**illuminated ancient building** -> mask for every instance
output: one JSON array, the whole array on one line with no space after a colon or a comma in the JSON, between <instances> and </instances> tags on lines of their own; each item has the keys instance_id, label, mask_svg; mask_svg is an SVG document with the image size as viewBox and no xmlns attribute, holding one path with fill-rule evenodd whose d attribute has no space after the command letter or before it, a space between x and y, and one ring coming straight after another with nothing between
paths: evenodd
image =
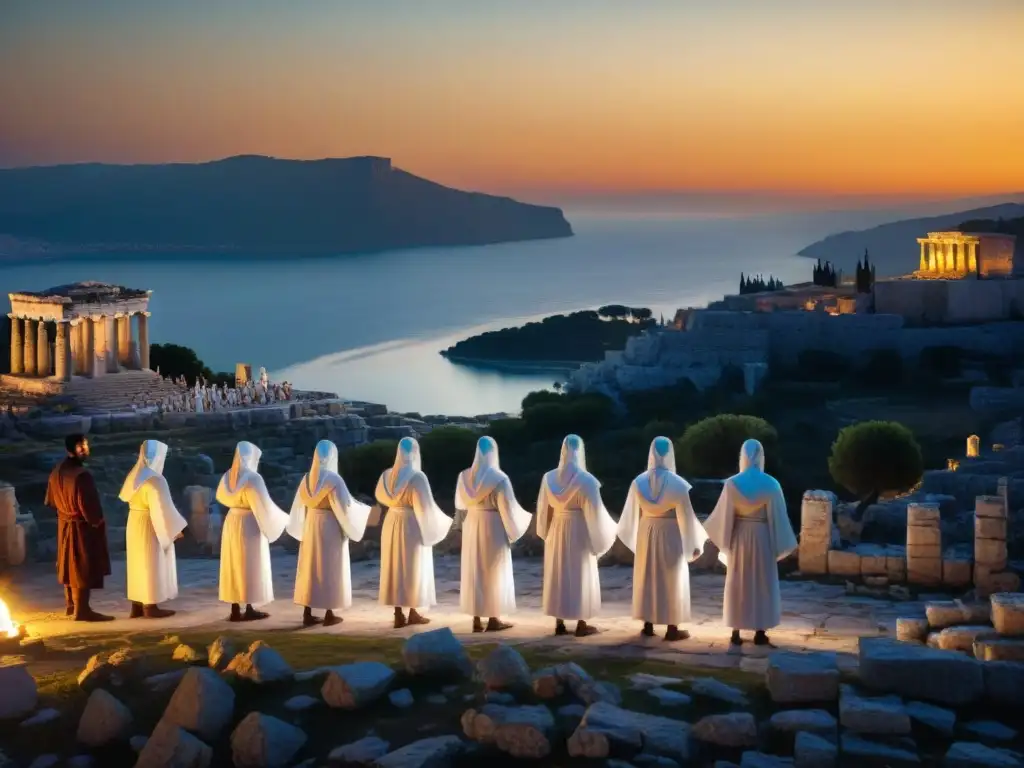
<instances>
[{"instance_id":1,"label":"illuminated ancient building","mask_svg":"<svg viewBox=\"0 0 1024 768\"><path fill-rule=\"evenodd\" d=\"M972 234L953 231L949 232L932 232L916 241L920 244L920 258L919 269L914 273L915 277L928 278L953 279L975 276L981 278L1024 276L1024 268L1017 267L1014 257L1015 237L1011 235L997 234Z\"/></svg>"}]
</instances>

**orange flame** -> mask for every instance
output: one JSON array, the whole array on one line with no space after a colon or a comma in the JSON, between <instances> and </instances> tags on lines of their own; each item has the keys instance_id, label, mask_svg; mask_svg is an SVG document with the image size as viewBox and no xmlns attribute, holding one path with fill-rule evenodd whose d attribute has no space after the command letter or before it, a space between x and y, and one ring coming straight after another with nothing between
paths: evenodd
<instances>
[{"instance_id":1,"label":"orange flame","mask_svg":"<svg viewBox=\"0 0 1024 768\"><path fill-rule=\"evenodd\" d=\"M0 637L14 638L19 636L19 626L11 617L8 607L4 601L0 598Z\"/></svg>"}]
</instances>

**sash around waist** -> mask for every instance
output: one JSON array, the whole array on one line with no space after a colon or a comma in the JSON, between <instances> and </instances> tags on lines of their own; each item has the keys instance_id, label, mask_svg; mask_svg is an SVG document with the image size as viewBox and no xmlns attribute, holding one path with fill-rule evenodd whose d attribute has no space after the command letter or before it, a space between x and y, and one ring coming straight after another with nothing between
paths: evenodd
<instances>
[{"instance_id":1,"label":"sash around waist","mask_svg":"<svg viewBox=\"0 0 1024 768\"><path fill-rule=\"evenodd\" d=\"M499 510L495 508L479 507L471 507L466 510L467 514L473 512L492 512L497 513Z\"/></svg>"},{"instance_id":2,"label":"sash around waist","mask_svg":"<svg viewBox=\"0 0 1024 768\"><path fill-rule=\"evenodd\" d=\"M228 509L228 514L254 514L252 510L248 508L240 508L232 507Z\"/></svg>"},{"instance_id":3,"label":"sash around waist","mask_svg":"<svg viewBox=\"0 0 1024 768\"><path fill-rule=\"evenodd\" d=\"M676 512L675 508L670 508L660 512L653 512L641 511L641 519L660 521L674 521L676 517Z\"/></svg>"},{"instance_id":4,"label":"sash around waist","mask_svg":"<svg viewBox=\"0 0 1024 768\"><path fill-rule=\"evenodd\" d=\"M762 509L750 515L735 514L735 522L762 523L767 523L767 515L766 510Z\"/></svg>"},{"instance_id":5,"label":"sash around waist","mask_svg":"<svg viewBox=\"0 0 1024 768\"><path fill-rule=\"evenodd\" d=\"M579 508L553 508L554 516L579 516L583 515L583 510Z\"/></svg>"}]
</instances>

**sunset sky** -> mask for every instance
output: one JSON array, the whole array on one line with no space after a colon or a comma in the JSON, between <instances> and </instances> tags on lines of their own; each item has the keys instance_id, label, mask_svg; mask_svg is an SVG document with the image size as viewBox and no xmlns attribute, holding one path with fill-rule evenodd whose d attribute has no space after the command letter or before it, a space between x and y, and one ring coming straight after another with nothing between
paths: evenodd
<instances>
[{"instance_id":1,"label":"sunset sky","mask_svg":"<svg viewBox=\"0 0 1024 768\"><path fill-rule=\"evenodd\" d=\"M210 160L241 153L306 158L383 155L405 170L454 186L524 196L644 195L675 192L759 192L844 194L981 195L1024 190L1024 1L1020 0L516 0L310 0L300 3L263 0L5 0L0 7L0 167L104 160L124 163Z\"/></svg>"}]
</instances>

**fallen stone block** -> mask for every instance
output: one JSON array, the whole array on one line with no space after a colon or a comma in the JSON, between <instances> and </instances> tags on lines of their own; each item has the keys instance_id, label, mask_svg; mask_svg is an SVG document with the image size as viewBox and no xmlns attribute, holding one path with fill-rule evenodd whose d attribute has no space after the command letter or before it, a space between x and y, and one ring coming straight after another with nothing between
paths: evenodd
<instances>
[{"instance_id":1,"label":"fallen stone block","mask_svg":"<svg viewBox=\"0 0 1024 768\"><path fill-rule=\"evenodd\" d=\"M321 692L325 702L332 707L346 709L359 709L381 698L388 690L397 675L390 667L380 662L365 661L329 668Z\"/></svg>"},{"instance_id":2,"label":"fallen stone block","mask_svg":"<svg viewBox=\"0 0 1024 768\"><path fill-rule=\"evenodd\" d=\"M126 706L104 689L96 688L90 695L80 719L76 735L78 742L93 748L101 747L115 741L126 739L133 719L131 713Z\"/></svg>"},{"instance_id":3,"label":"fallen stone block","mask_svg":"<svg viewBox=\"0 0 1024 768\"><path fill-rule=\"evenodd\" d=\"M999 634L1005 636L1024 636L1024 593L996 593L991 596L992 618L993 625Z\"/></svg>"},{"instance_id":4,"label":"fallen stone block","mask_svg":"<svg viewBox=\"0 0 1024 768\"><path fill-rule=\"evenodd\" d=\"M873 690L898 694L905 697L954 706L971 704L982 698L985 691L985 678L981 662L958 653L934 649L910 643L904 643L886 638L861 638L859 642L859 675L864 685Z\"/></svg>"},{"instance_id":5,"label":"fallen stone block","mask_svg":"<svg viewBox=\"0 0 1024 768\"><path fill-rule=\"evenodd\" d=\"M838 759L838 749L835 740L829 740L810 732L802 731L796 735L794 747L794 768L834 768Z\"/></svg>"},{"instance_id":6,"label":"fallen stone block","mask_svg":"<svg viewBox=\"0 0 1024 768\"><path fill-rule=\"evenodd\" d=\"M916 753L911 751L887 744L873 741L851 734L844 734L841 738L841 746L844 759L850 760L850 765L859 768L910 768L921 765L920 759Z\"/></svg>"},{"instance_id":7,"label":"fallen stone block","mask_svg":"<svg viewBox=\"0 0 1024 768\"><path fill-rule=\"evenodd\" d=\"M500 645L477 664L477 676L487 690L520 690L532 688L532 676L530 668L520 653L512 647L505 645Z\"/></svg>"},{"instance_id":8,"label":"fallen stone block","mask_svg":"<svg viewBox=\"0 0 1024 768\"><path fill-rule=\"evenodd\" d=\"M945 756L944 763L945 768L1020 768L1022 762L1018 755L1008 750L990 747L979 743L965 742L955 742L950 747Z\"/></svg>"},{"instance_id":9,"label":"fallen stone block","mask_svg":"<svg viewBox=\"0 0 1024 768\"><path fill-rule=\"evenodd\" d=\"M979 660L988 662L993 661L1024 662L1024 639L1005 638L999 639L985 638L976 640L973 649L974 655Z\"/></svg>"},{"instance_id":10,"label":"fallen stone block","mask_svg":"<svg viewBox=\"0 0 1024 768\"><path fill-rule=\"evenodd\" d=\"M905 735L911 732L910 718L898 696L870 697L861 696L850 685L843 685L841 691L839 706L840 722L844 728L863 734L886 735Z\"/></svg>"},{"instance_id":11,"label":"fallen stone block","mask_svg":"<svg viewBox=\"0 0 1024 768\"><path fill-rule=\"evenodd\" d=\"M450 628L444 627L435 630L415 634L405 641L402 648L402 656L407 672L416 675L448 675L453 674L468 677L473 674L473 666L461 642L455 637Z\"/></svg>"},{"instance_id":12,"label":"fallen stone block","mask_svg":"<svg viewBox=\"0 0 1024 768\"><path fill-rule=\"evenodd\" d=\"M954 711L923 702L908 702L906 706L906 710L912 721L920 723L943 735L952 735L956 722L956 715Z\"/></svg>"},{"instance_id":13,"label":"fallen stone block","mask_svg":"<svg viewBox=\"0 0 1024 768\"><path fill-rule=\"evenodd\" d=\"M995 630L990 626L975 626L965 625L963 626L948 627L938 632L937 647L944 650L958 651L973 654L975 641L990 639L998 636Z\"/></svg>"},{"instance_id":14,"label":"fallen stone block","mask_svg":"<svg viewBox=\"0 0 1024 768\"><path fill-rule=\"evenodd\" d=\"M766 684L773 701L780 703L798 703L834 701L839 695L839 672L834 654L824 653L792 653L784 652L774 654L769 658L766 676Z\"/></svg>"},{"instance_id":15,"label":"fallen stone block","mask_svg":"<svg viewBox=\"0 0 1024 768\"><path fill-rule=\"evenodd\" d=\"M147 740L138 757L135 768L208 768L212 761L212 749L199 739L177 726L161 719Z\"/></svg>"},{"instance_id":16,"label":"fallen stone block","mask_svg":"<svg viewBox=\"0 0 1024 768\"><path fill-rule=\"evenodd\" d=\"M250 712L236 727L231 736L232 759L236 768L282 768L290 763L293 757L304 745L307 740L306 734L300 729L279 719L257 712Z\"/></svg>"},{"instance_id":17,"label":"fallen stone block","mask_svg":"<svg viewBox=\"0 0 1024 768\"><path fill-rule=\"evenodd\" d=\"M328 754L328 763L335 763L368 765L373 763L380 758L387 754L390 748L390 743L372 735L334 749Z\"/></svg>"},{"instance_id":18,"label":"fallen stone block","mask_svg":"<svg viewBox=\"0 0 1024 768\"><path fill-rule=\"evenodd\" d=\"M461 720L464 733L469 739L484 744L493 744L501 751L518 759L540 760L549 756L552 750L552 740L555 730L555 719L550 709L543 705L505 706L486 703L481 709L470 709L463 713Z\"/></svg>"},{"instance_id":19,"label":"fallen stone block","mask_svg":"<svg viewBox=\"0 0 1024 768\"><path fill-rule=\"evenodd\" d=\"M452 760L464 749L464 743L458 736L446 735L419 740L387 754L375 761L376 768L432 768L450 765Z\"/></svg>"},{"instance_id":20,"label":"fallen stone block","mask_svg":"<svg viewBox=\"0 0 1024 768\"><path fill-rule=\"evenodd\" d=\"M1006 725L994 720L978 720L965 723L962 729L974 737L986 742L1005 742L1013 740L1017 734L1016 730Z\"/></svg>"},{"instance_id":21,"label":"fallen stone block","mask_svg":"<svg viewBox=\"0 0 1024 768\"><path fill-rule=\"evenodd\" d=\"M204 740L215 740L233 718L235 695L233 689L210 668L191 667L186 672L171 698L164 712L163 720L170 724L198 733Z\"/></svg>"},{"instance_id":22,"label":"fallen stone block","mask_svg":"<svg viewBox=\"0 0 1024 768\"><path fill-rule=\"evenodd\" d=\"M683 721L635 712L604 703L597 703L588 708L582 721L568 741L569 754L574 757L606 758L614 744L637 751L642 747L644 752L669 758L684 765L690 758L691 727Z\"/></svg>"},{"instance_id":23,"label":"fallen stone block","mask_svg":"<svg viewBox=\"0 0 1024 768\"><path fill-rule=\"evenodd\" d=\"M38 701L38 694L36 682L24 663L13 663L0 666L0 690L3 694L0 698L0 720L20 718L34 710Z\"/></svg>"},{"instance_id":24,"label":"fallen stone block","mask_svg":"<svg viewBox=\"0 0 1024 768\"><path fill-rule=\"evenodd\" d=\"M290 666L279 653L261 640L255 640L245 652L236 655L225 668L224 673L233 675L260 684L291 681L294 677L294 673Z\"/></svg>"},{"instance_id":25,"label":"fallen stone block","mask_svg":"<svg viewBox=\"0 0 1024 768\"><path fill-rule=\"evenodd\" d=\"M926 603L925 610L929 628L933 630L941 630L953 626L964 625L967 621L962 604L958 601L935 601Z\"/></svg>"},{"instance_id":26,"label":"fallen stone block","mask_svg":"<svg viewBox=\"0 0 1024 768\"><path fill-rule=\"evenodd\" d=\"M989 701L999 705L1014 708L1024 707L1024 664L1004 661L988 661L983 663L979 663L983 670L986 695Z\"/></svg>"},{"instance_id":27,"label":"fallen stone block","mask_svg":"<svg viewBox=\"0 0 1024 768\"><path fill-rule=\"evenodd\" d=\"M896 629L896 636L899 641L908 642L925 642L928 634L929 624L927 619L912 617L902 617L897 618Z\"/></svg>"},{"instance_id":28,"label":"fallen stone block","mask_svg":"<svg viewBox=\"0 0 1024 768\"><path fill-rule=\"evenodd\" d=\"M723 747L734 748L752 747L756 745L758 739L757 724L752 714L744 712L735 712L725 714L709 715L702 718L692 727L692 736L700 741Z\"/></svg>"},{"instance_id":29,"label":"fallen stone block","mask_svg":"<svg viewBox=\"0 0 1024 768\"><path fill-rule=\"evenodd\" d=\"M834 741L837 734L837 721L828 711L820 709L795 709L777 712L770 717L769 726L773 730L785 733L809 732Z\"/></svg>"}]
</instances>

